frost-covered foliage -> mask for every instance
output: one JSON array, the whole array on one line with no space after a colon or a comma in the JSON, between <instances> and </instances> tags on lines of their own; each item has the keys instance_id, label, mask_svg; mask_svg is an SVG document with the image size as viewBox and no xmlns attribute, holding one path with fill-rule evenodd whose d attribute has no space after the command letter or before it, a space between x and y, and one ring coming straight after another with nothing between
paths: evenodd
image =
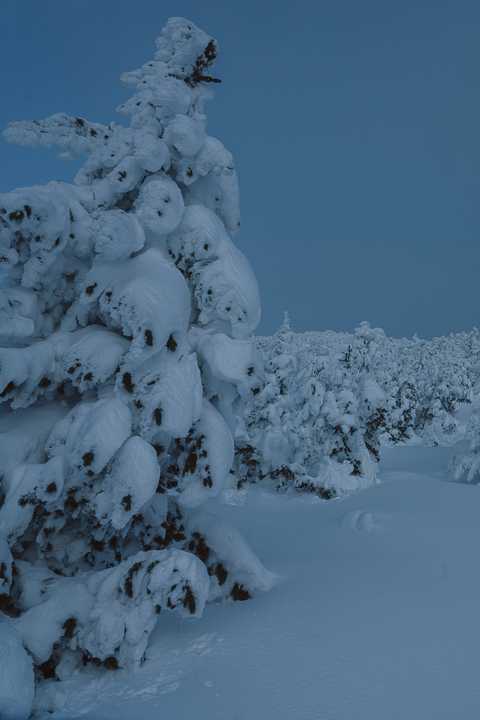
<instances>
[{"instance_id":1,"label":"frost-covered foliage","mask_svg":"<svg viewBox=\"0 0 480 720\"><path fill-rule=\"evenodd\" d=\"M113 669L142 662L149 635L162 610L175 610L197 617L207 600L227 596L239 601L268 586L272 579L238 535L199 517L196 508L217 495L230 483L237 419L244 399L259 385L257 352L249 338L260 317L257 284L248 263L230 237L239 227L238 183L232 156L219 140L207 135L205 105L214 78L208 73L217 53L217 43L190 21L173 17L160 34L154 59L122 77L133 93L120 109L130 120L128 126L100 124L61 114L43 120L12 123L5 133L8 140L27 145L57 146L65 154L87 154L87 159L72 185L54 182L0 195L0 610L15 618L16 629L35 662L37 678L62 677L83 662Z\"/></svg>"},{"instance_id":2,"label":"frost-covered foliage","mask_svg":"<svg viewBox=\"0 0 480 720\"><path fill-rule=\"evenodd\" d=\"M250 398L243 426L240 431L236 457L241 482L271 479L279 488L292 487L315 492L325 498L363 488L375 482L381 445L386 443L419 442L435 445L451 444L460 438L466 427L458 418L457 409L472 401L480 367L480 334L476 331L426 341L387 338L383 331L362 323L353 335L332 332L295 334L287 321L272 338L258 338L258 346L264 362L264 379Z\"/></svg>"}]
</instances>

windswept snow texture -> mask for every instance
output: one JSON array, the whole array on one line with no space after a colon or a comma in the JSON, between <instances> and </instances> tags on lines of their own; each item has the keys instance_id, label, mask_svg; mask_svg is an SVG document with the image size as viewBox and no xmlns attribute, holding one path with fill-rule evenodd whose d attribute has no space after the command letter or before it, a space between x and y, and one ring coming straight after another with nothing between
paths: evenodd
<instances>
[{"instance_id":1,"label":"windswept snow texture","mask_svg":"<svg viewBox=\"0 0 480 720\"><path fill-rule=\"evenodd\" d=\"M160 618L145 667L133 675L103 673L50 685L59 709L52 715L39 715L43 719L123 720L191 717L193 709L196 720L441 720L472 720L480 715L480 689L478 673L480 575L477 571L480 536L480 487L450 483L444 470L452 450L445 448L402 447L386 450L379 474L383 483L345 499L324 502L315 497L274 495L253 487L243 504L229 506L227 516L262 553L262 560L281 577L275 589L247 603L209 606L202 620L194 623L172 615ZM44 685L42 701L47 703L49 687Z\"/></svg>"}]
</instances>

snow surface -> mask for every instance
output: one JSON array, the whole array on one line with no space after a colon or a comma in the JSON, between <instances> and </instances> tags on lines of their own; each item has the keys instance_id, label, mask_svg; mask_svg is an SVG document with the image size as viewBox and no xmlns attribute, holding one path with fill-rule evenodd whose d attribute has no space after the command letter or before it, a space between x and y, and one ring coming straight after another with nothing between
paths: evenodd
<instances>
[{"instance_id":1,"label":"snow surface","mask_svg":"<svg viewBox=\"0 0 480 720\"><path fill-rule=\"evenodd\" d=\"M275 495L255 487L244 495L230 492L224 519L236 526L279 579L273 589L246 602L210 604L199 621L163 614L152 638L145 665L134 673L97 671L59 683L43 684L38 700L46 709L56 707L54 714L38 714L43 719L125 720L191 717L193 709L196 720L352 720L419 720L440 719L473 720L480 712L478 673L480 575L477 570L480 538L480 487L449 482L447 467L453 448L402 447L385 450L380 472L381 484L346 498L326 502L312 496Z\"/></svg>"}]
</instances>

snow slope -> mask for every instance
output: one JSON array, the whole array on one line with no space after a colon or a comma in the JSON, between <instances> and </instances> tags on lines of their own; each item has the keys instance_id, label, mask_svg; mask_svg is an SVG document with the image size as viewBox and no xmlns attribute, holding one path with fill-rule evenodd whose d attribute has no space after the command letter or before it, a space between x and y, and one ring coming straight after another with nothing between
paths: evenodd
<instances>
[{"instance_id":1,"label":"snow slope","mask_svg":"<svg viewBox=\"0 0 480 720\"><path fill-rule=\"evenodd\" d=\"M172 615L162 618L150 647L148 663L134 674L98 673L54 685L57 707L63 703L63 710L47 716L56 720L81 717L87 720L156 720L161 717L177 720L193 716L198 720L382 720L472 720L480 716L480 685L478 679L480 575L477 568L480 543L480 487L449 483L446 467L451 450L407 447L386 451L380 474L383 483L343 500L325 502L312 497L273 496L259 489L251 490L244 505L231 505L226 514L247 537L266 565L281 577L273 590L248 602L209 606L200 621L187 621Z\"/></svg>"}]
</instances>

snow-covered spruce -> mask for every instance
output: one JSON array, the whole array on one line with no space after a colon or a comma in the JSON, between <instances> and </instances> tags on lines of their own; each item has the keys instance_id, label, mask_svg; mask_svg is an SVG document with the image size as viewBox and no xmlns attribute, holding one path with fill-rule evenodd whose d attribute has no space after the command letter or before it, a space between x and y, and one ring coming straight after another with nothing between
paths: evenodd
<instances>
[{"instance_id":1,"label":"snow-covered spruce","mask_svg":"<svg viewBox=\"0 0 480 720\"><path fill-rule=\"evenodd\" d=\"M34 660L38 679L59 677L85 662L112 668L140 662L160 611L177 609L193 616L200 614L206 600L226 596L240 600L268 587L272 579L238 535L191 512L219 493L230 482L236 426L243 401L259 384L257 354L250 338L260 314L257 284L247 261L231 240L239 225L238 183L232 156L217 139L207 136L205 110L218 44L190 21L173 17L160 34L154 59L122 77L134 92L119 110L131 119L128 127L57 115L44 120L13 123L5 133L8 140L27 145L57 146L66 154L87 153L87 160L72 185L55 182L0 195L0 494L0 609L15 619L16 629Z\"/></svg>"}]
</instances>

